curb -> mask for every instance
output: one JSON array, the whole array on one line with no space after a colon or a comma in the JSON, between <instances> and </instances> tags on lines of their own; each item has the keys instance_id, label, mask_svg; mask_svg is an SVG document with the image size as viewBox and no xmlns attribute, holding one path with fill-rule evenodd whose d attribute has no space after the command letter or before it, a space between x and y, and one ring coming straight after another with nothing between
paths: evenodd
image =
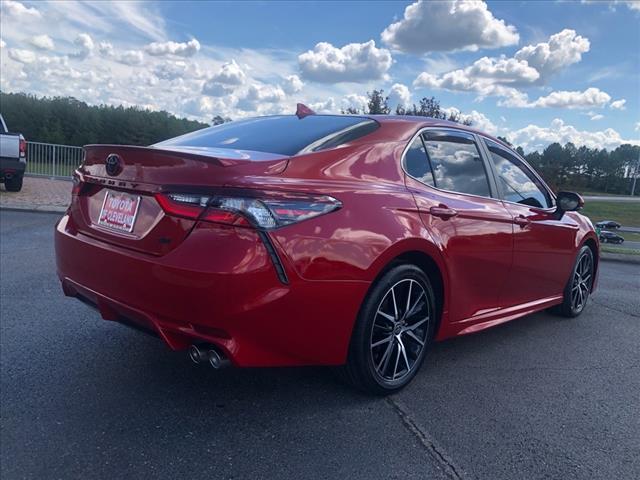
<instances>
[{"instance_id":1,"label":"curb","mask_svg":"<svg viewBox=\"0 0 640 480\"><path fill-rule=\"evenodd\" d=\"M52 213L61 214L66 212L68 207L64 206L35 205L0 205L0 210L5 211L31 212L40 213Z\"/></svg>"}]
</instances>

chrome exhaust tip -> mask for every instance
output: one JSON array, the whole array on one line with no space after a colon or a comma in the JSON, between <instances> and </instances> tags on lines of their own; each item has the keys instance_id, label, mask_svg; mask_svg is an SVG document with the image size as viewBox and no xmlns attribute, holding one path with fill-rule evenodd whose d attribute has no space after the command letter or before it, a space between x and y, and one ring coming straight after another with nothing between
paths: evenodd
<instances>
[{"instance_id":1,"label":"chrome exhaust tip","mask_svg":"<svg viewBox=\"0 0 640 480\"><path fill-rule=\"evenodd\" d=\"M216 350L211 348L208 352L208 360L210 365L215 369L220 369L230 366L230 360Z\"/></svg>"},{"instance_id":2,"label":"chrome exhaust tip","mask_svg":"<svg viewBox=\"0 0 640 480\"><path fill-rule=\"evenodd\" d=\"M213 369L221 369L230 366L231 364L230 360L226 357L214 347L209 345L194 345L189 346L188 353L189 357L194 363L199 364L208 362Z\"/></svg>"},{"instance_id":3,"label":"chrome exhaust tip","mask_svg":"<svg viewBox=\"0 0 640 480\"><path fill-rule=\"evenodd\" d=\"M189 357L194 363L199 364L208 361L208 352L196 345L190 345L188 352Z\"/></svg>"}]
</instances>

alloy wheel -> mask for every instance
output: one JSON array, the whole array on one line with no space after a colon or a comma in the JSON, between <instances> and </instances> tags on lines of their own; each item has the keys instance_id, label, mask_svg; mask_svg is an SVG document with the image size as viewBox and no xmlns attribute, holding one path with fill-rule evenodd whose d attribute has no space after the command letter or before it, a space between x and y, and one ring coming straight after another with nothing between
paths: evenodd
<instances>
[{"instance_id":1,"label":"alloy wheel","mask_svg":"<svg viewBox=\"0 0 640 480\"><path fill-rule=\"evenodd\" d=\"M585 306L590 292L593 279L593 261L592 257L588 252L584 252L578 261L574 274L571 292L571 306L575 312L581 311Z\"/></svg>"},{"instance_id":2,"label":"alloy wheel","mask_svg":"<svg viewBox=\"0 0 640 480\"><path fill-rule=\"evenodd\" d=\"M377 308L370 337L370 352L374 368L378 376L383 380L389 382L398 382L411 373L414 368L418 363L428 338L431 305L424 288L419 282L413 279L403 279L388 289Z\"/></svg>"}]
</instances>

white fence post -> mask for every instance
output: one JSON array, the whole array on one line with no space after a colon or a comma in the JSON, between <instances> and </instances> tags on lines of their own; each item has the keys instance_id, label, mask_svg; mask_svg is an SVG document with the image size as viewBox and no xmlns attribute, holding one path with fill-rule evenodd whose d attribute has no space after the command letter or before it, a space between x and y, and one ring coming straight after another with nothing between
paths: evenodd
<instances>
[{"instance_id":1,"label":"white fence post","mask_svg":"<svg viewBox=\"0 0 640 480\"><path fill-rule=\"evenodd\" d=\"M53 160L52 164L53 164L52 172L52 176L56 176L56 145L53 145L53 152L52 156Z\"/></svg>"}]
</instances>

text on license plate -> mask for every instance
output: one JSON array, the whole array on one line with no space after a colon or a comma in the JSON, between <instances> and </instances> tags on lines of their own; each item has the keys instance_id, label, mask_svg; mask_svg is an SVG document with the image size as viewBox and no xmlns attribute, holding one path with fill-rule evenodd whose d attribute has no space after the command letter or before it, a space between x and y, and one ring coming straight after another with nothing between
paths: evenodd
<instances>
[{"instance_id":1,"label":"text on license plate","mask_svg":"<svg viewBox=\"0 0 640 480\"><path fill-rule=\"evenodd\" d=\"M99 225L122 231L129 232L133 230L140 201L140 197L121 192L116 192L107 190L98 221Z\"/></svg>"}]
</instances>

